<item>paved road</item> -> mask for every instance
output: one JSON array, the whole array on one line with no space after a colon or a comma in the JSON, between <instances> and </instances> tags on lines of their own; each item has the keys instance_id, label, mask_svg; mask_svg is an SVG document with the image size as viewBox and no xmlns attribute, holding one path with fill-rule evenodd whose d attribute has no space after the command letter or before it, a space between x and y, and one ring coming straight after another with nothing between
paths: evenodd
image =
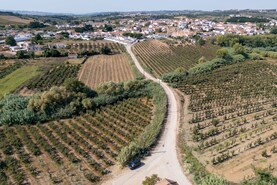
<instances>
[{"instance_id":1,"label":"paved road","mask_svg":"<svg viewBox=\"0 0 277 185\"><path fill-rule=\"evenodd\" d=\"M126 48L128 52L132 58L135 64L138 69L146 78L161 84L165 91L167 95L168 101L168 112L167 121L165 126L165 130L159 142L159 143L151 153L151 156L148 157L143 161L144 165L137 169L132 171L128 169L125 169L122 174L120 174L113 178L109 181L103 184L108 185L141 185L146 176L150 176L153 174L158 174L159 177L163 178L167 178L176 181L180 185L192 185L188 179L184 174L177 158L176 143L178 129L177 126L177 104L176 99L173 92L170 87L166 84L155 78L146 72L142 67L131 50L131 45L127 45Z\"/></svg>"}]
</instances>

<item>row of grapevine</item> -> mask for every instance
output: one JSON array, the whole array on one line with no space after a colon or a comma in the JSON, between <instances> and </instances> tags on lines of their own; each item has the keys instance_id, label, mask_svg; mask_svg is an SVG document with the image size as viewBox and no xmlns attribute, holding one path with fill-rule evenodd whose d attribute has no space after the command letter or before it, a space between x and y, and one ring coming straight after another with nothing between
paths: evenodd
<instances>
[{"instance_id":1,"label":"row of grapevine","mask_svg":"<svg viewBox=\"0 0 277 185\"><path fill-rule=\"evenodd\" d=\"M3 78L14 71L19 68L27 62L23 62L19 61L20 62L15 62L15 63L4 68L0 70L0 79Z\"/></svg>"},{"instance_id":2,"label":"row of grapevine","mask_svg":"<svg viewBox=\"0 0 277 185\"><path fill-rule=\"evenodd\" d=\"M110 48L112 53L115 54L117 54L125 52L125 48L122 44L111 42L92 42L87 43L76 43L68 45L68 48L70 52L90 51L95 51L93 52L101 53L101 49L105 47L106 47Z\"/></svg>"},{"instance_id":3,"label":"row of grapevine","mask_svg":"<svg viewBox=\"0 0 277 185\"><path fill-rule=\"evenodd\" d=\"M208 60L214 58L218 47L208 44L204 46L170 46L160 41L154 40L152 41L140 42L134 46L133 50L142 64L152 70L154 74L159 76L165 73L171 72L180 67L182 67L187 70L188 69L197 63L199 59L203 56Z\"/></svg>"},{"instance_id":4,"label":"row of grapevine","mask_svg":"<svg viewBox=\"0 0 277 185\"><path fill-rule=\"evenodd\" d=\"M238 173L247 171L245 166L240 166L264 147L269 147L276 142L276 136L277 124L276 120L277 106L276 107L277 97L276 79L277 69L276 65L265 62L247 62L236 64L218 69L208 74L199 74L185 79L178 84L178 89L190 97L189 109L191 110L189 125L189 138L193 141L191 145L195 148L196 154L200 161L209 161L213 168L219 171L225 170L224 173L233 173L231 165L237 164L236 171ZM249 158L244 155L248 154ZM230 163L225 162L232 160Z\"/></svg>"},{"instance_id":5,"label":"row of grapevine","mask_svg":"<svg viewBox=\"0 0 277 185\"><path fill-rule=\"evenodd\" d=\"M38 77L31 79L27 85L27 88L31 90L35 90L44 91L49 89L53 86L59 86L68 78L76 78L78 74L80 67L80 65L60 65L53 68L52 68Z\"/></svg>"},{"instance_id":6,"label":"row of grapevine","mask_svg":"<svg viewBox=\"0 0 277 185\"><path fill-rule=\"evenodd\" d=\"M70 173L79 174L78 179L73 179L76 184L83 182L87 184L91 183L95 183L102 179L103 176L109 173L111 168L116 162L116 158L121 149L127 145L142 132L146 126L150 124L152 117L153 104L151 99L144 98L131 98L118 103L114 105L108 105L95 112L67 120L60 120L48 123L28 126L17 126L1 128L0 133L1 140L0 143L0 162L5 166L0 165L0 177L8 183L11 182L18 184L27 183L34 184L43 182L44 178L52 181L52 183L64 183L73 181ZM46 162L40 161L42 159L48 160Z\"/></svg>"}]
</instances>

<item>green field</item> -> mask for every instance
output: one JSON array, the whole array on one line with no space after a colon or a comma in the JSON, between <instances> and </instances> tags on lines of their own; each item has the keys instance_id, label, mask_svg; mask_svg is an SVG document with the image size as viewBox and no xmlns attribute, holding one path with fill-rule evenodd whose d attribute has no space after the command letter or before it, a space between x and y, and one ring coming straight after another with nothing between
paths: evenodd
<instances>
[{"instance_id":1,"label":"green field","mask_svg":"<svg viewBox=\"0 0 277 185\"><path fill-rule=\"evenodd\" d=\"M15 90L23 83L35 76L39 74L38 67L39 66L25 66L20 68L8 75L1 79L0 80L0 96L1 98L4 94L9 93Z\"/></svg>"}]
</instances>

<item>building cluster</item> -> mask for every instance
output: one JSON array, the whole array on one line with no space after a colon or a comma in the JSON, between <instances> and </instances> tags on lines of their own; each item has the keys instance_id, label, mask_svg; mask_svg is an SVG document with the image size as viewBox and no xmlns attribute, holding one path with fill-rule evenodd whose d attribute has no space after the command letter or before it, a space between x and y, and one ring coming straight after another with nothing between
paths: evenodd
<instances>
[{"instance_id":1,"label":"building cluster","mask_svg":"<svg viewBox=\"0 0 277 185\"><path fill-rule=\"evenodd\" d=\"M18 45L14 47L10 47L11 52L15 52L20 50L31 51L38 51L42 50L46 47L37 45L30 42L31 38L38 34L39 34L45 39L58 39L63 37L63 33L67 32L69 39L87 40L104 39L116 41L124 43L130 43L135 42L135 38L124 36L125 32L134 33L141 33L146 38L157 39L171 37L184 37L192 40L193 36L197 35L204 38L208 37L228 34L249 35L256 35L269 33L269 28L272 27L277 26L277 20L272 19L267 22L262 24L250 23L251 22L241 23L217 22L213 20L209 20L208 18L196 18L198 19L183 17L178 17L174 19L152 19L148 20L142 19L128 19L124 18L112 21L96 22L90 21L72 25L70 24L65 24L55 25L55 31L40 31L29 30L25 31L12 29L0 30L0 37L4 38L10 35L14 36L15 40L17 41ZM94 30L81 33L76 32L76 28L81 28L89 24L94 28ZM109 31L104 30L106 25L112 26L113 30ZM6 42L4 40L0 40L0 45Z\"/></svg>"}]
</instances>

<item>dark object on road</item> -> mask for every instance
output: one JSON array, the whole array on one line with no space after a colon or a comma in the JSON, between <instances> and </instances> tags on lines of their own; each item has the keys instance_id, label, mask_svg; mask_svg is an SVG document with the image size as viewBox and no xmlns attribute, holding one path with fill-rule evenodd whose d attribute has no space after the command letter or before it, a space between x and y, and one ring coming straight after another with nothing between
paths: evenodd
<instances>
[{"instance_id":1,"label":"dark object on road","mask_svg":"<svg viewBox=\"0 0 277 185\"><path fill-rule=\"evenodd\" d=\"M141 161L138 159L136 159L132 161L128 164L128 167L132 170L133 170L140 166L141 165Z\"/></svg>"}]
</instances>

